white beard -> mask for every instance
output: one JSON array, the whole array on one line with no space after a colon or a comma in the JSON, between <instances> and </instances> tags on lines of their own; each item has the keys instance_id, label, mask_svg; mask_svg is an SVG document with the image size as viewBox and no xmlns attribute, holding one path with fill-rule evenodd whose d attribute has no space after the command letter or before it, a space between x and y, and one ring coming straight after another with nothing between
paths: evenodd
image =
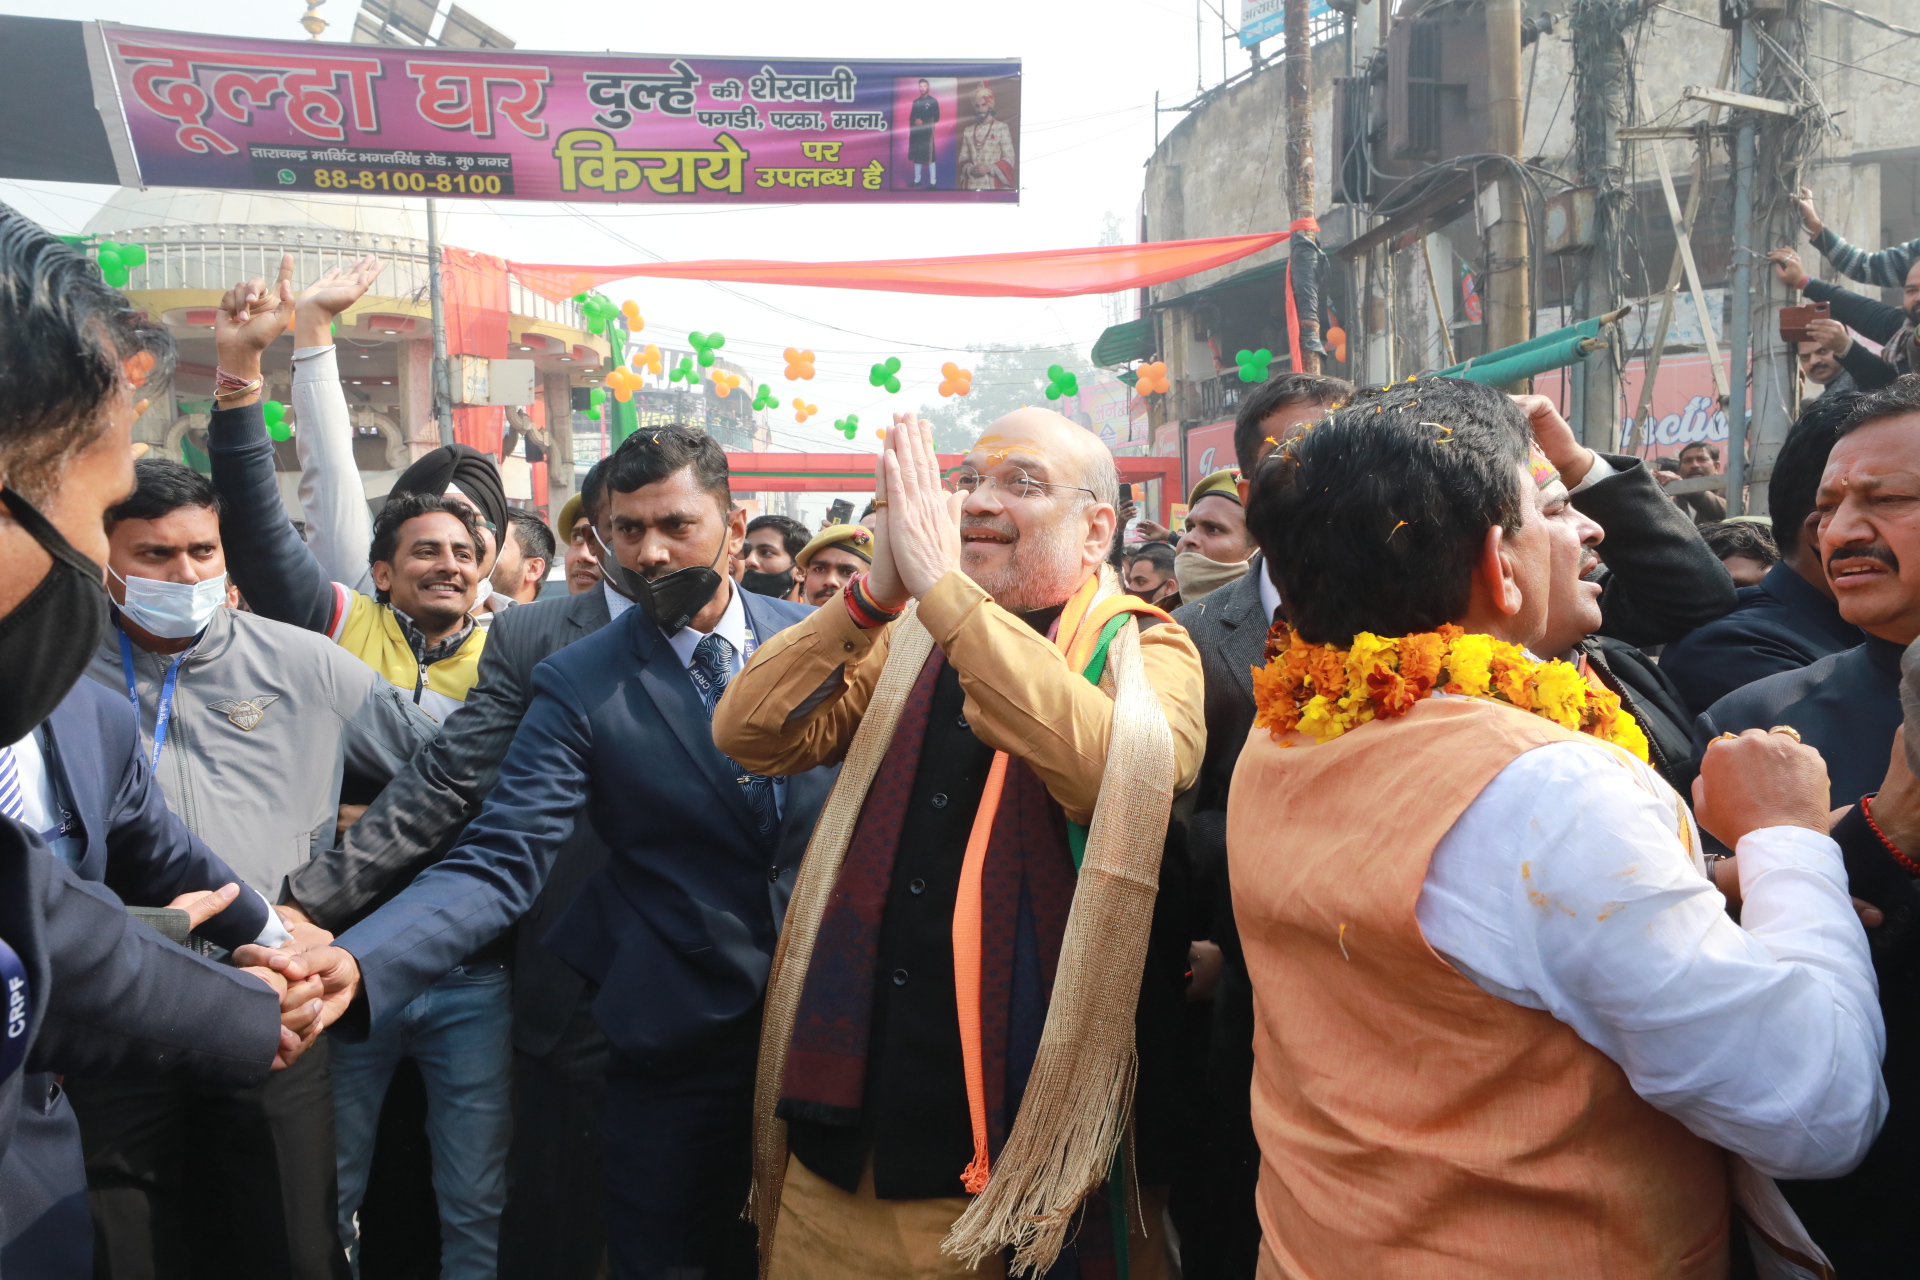
<instances>
[{"instance_id":1,"label":"white beard","mask_svg":"<svg viewBox=\"0 0 1920 1280\"><path fill-rule=\"evenodd\" d=\"M1080 541L1069 519L1047 525L1043 531L1018 537L1010 546L1006 562L995 571L980 566L981 554L968 548L962 551L962 569L1002 607L1016 613L1026 613L1063 604L1077 587L1085 573L1080 557Z\"/></svg>"}]
</instances>

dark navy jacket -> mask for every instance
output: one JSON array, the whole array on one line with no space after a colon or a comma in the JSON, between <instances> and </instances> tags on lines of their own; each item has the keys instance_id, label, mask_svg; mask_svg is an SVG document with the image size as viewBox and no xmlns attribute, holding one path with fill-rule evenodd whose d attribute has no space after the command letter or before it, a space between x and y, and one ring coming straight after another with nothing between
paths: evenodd
<instances>
[{"instance_id":1,"label":"dark navy jacket","mask_svg":"<svg viewBox=\"0 0 1920 1280\"><path fill-rule=\"evenodd\" d=\"M171 812L142 755L140 737L128 702L90 679L80 679L36 734L70 835L84 842L75 875L81 880L106 886L129 904L162 907L181 894L237 883L243 889L232 905L200 926L200 934L231 950L256 938L266 923L267 904ZM91 1274L91 1222L77 1120L50 1071L24 1075L15 1139L0 1163L0 1210L6 1217L0 1236L0 1271L45 1277Z\"/></svg>"},{"instance_id":2,"label":"dark navy jacket","mask_svg":"<svg viewBox=\"0 0 1920 1280\"><path fill-rule=\"evenodd\" d=\"M255 1085L265 1078L279 1043L279 1002L267 987L251 976L209 962L135 921L108 890L80 879L22 825L0 817L0 935L20 957L29 987L28 1053L23 1068L0 1080L0 1160L43 1099L24 1096L24 1087L44 1072L114 1078L155 1078L180 1073L212 1086ZM57 1266L68 1258L63 1239L33 1239L35 1221L58 1201L58 1186L33 1184L25 1206L9 1194L0 1210L0 1240L7 1240L7 1274L32 1274L35 1262ZM84 1223L84 1198L75 1205ZM25 1221L10 1220L24 1209Z\"/></svg>"},{"instance_id":3,"label":"dark navy jacket","mask_svg":"<svg viewBox=\"0 0 1920 1280\"><path fill-rule=\"evenodd\" d=\"M1690 712L1697 715L1738 688L1777 673L1800 669L1826 656L1859 646L1865 634L1842 618L1835 603L1784 562L1775 564L1756 587L1741 588L1735 610L1692 631L1666 648L1659 665L1685 697Z\"/></svg>"},{"instance_id":4,"label":"dark navy jacket","mask_svg":"<svg viewBox=\"0 0 1920 1280\"><path fill-rule=\"evenodd\" d=\"M266 925L267 905L257 894L245 890L245 882L171 812L143 757L141 741L128 701L89 679L79 681L46 722L43 749L85 840L85 851L76 870L81 879L104 884L130 905L163 906L181 894L236 883L243 889L232 905L203 924L197 933L229 950L253 941Z\"/></svg>"},{"instance_id":5,"label":"dark navy jacket","mask_svg":"<svg viewBox=\"0 0 1920 1280\"><path fill-rule=\"evenodd\" d=\"M534 696L485 805L448 855L338 940L360 963L365 1001L338 1025L349 1038L396 1012L479 945L508 927L528 909L582 810L610 851L609 865L587 882L545 938L550 949L600 987L593 1013L615 1048L643 1071L693 1070L713 1043L758 1008L795 872L837 769L817 769L789 778L780 829L763 839L754 828L731 762L714 744L706 707L679 657L639 609L630 609L611 624L547 658L533 671ZM761 644L806 615L809 607L741 592L749 621Z\"/></svg>"},{"instance_id":6,"label":"dark navy jacket","mask_svg":"<svg viewBox=\"0 0 1920 1280\"><path fill-rule=\"evenodd\" d=\"M1721 733L1790 725L1824 756L1829 776L1831 803L1836 808L1878 791L1888 769L1894 737L1904 718L1900 696L1900 662L1906 646L1869 636L1864 643L1797 670L1774 675L1738 690L1717 702L1695 722L1695 767L1708 742Z\"/></svg>"}]
</instances>

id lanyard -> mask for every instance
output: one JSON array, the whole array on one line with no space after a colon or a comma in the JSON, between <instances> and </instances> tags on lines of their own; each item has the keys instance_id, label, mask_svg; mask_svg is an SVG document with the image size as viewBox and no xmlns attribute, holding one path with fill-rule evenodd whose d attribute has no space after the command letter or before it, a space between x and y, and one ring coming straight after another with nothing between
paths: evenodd
<instances>
[{"instance_id":1,"label":"id lanyard","mask_svg":"<svg viewBox=\"0 0 1920 1280\"><path fill-rule=\"evenodd\" d=\"M152 756L150 770L157 775L158 764L165 741L171 714L171 708L181 664L190 650L186 650L175 656L164 677L158 697ZM137 725L141 717L141 707L136 684L131 640L123 629L119 637L127 693Z\"/></svg>"}]
</instances>

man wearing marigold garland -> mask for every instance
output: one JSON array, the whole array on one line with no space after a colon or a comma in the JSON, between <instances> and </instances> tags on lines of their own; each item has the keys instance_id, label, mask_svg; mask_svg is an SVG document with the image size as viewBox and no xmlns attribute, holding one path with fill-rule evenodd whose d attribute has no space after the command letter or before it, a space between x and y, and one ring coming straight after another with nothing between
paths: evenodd
<instances>
[{"instance_id":1,"label":"man wearing marigold garland","mask_svg":"<svg viewBox=\"0 0 1920 1280\"><path fill-rule=\"evenodd\" d=\"M977 441L945 492L927 424L896 416L882 455L872 567L801 623L769 641L728 688L714 719L716 741L742 766L776 775L844 761L801 870L768 983L755 1110L754 1213L775 1280L928 1280L1000 1274L1004 1252L1044 1274L1057 1259L1085 1278L1167 1276L1171 1268L1159 1224L1169 1119L1151 1050L1169 1044L1184 1002L1185 911L1155 907L1170 797L1193 782L1204 750L1201 662L1184 630L1121 587L1107 568L1119 493L1114 462L1096 438L1054 411L1026 408L1001 418ZM1148 1211L1140 1223L1126 1188L1137 1179Z\"/></svg>"},{"instance_id":2,"label":"man wearing marigold garland","mask_svg":"<svg viewBox=\"0 0 1920 1280\"><path fill-rule=\"evenodd\" d=\"M1834 1176L1858 1163L1886 1113L1878 1066L1884 1039L1867 948L1828 823L1824 765L1788 731L1750 732L1707 751L1695 797L1703 824L1740 853L1744 922L1736 926L1704 873L1687 807L1643 761L1644 741L1612 693L1586 683L1570 665L1537 660L1550 612L1587 609L1597 625L1597 587L1578 578L1590 525L1534 480L1523 411L1491 388L1436 378L1360 399L1272 456L1252 483L1250 522L1277 574L1292 626L1255 684L1261 714L1240 759L1229 802L1228 843L1236 913L1258 1011L1253 1106L1261 1153L1262 1277L1724 1277L1735 1198L1781 1247L1818 1257L1766 1176Z\"/></svg>"}]
</instances>

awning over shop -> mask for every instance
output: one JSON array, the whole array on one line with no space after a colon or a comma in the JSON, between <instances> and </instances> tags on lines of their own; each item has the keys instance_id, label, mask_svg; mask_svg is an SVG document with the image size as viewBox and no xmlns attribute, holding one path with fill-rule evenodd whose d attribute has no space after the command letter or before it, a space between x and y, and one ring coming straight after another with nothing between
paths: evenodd
<instances>
[{"instance_id":1,"label":"awning over shop","mask_svg":"<svg viewBox=\"0 0 1920 1280\"><path fill-rule=\"evenodd\" d=\"M1207 271L1273 246L1287 233L1275 233L1057 250L874 261L806 262L743 260L632 263L607 266L509 263L509 270L525 287L555 302L621 278L646 277L859 289L979 297L1066 297L1139 288Z\"/></svg>"},{"instance_id":2,"label":"awning over shop","mask_svg":"<svg viewBox=\"0 0 1920 1280\"><path fill-rule=\"evenodd\" d=\"M1109 326L1092 346L1090 353L1091 363L1097 367L1110 367L1148 358L1155 353L1156 345L1153 320L1144 318Z\"/></svg>"},{"instance_id":3,"label":"awning over shop","mask_svg":"<svg viewBox=\"0 0 1920 1280\"><path fill-rule=\"evenodd\" d=\"M1213 284L1175 296L1165 297L1153 304L1157 309L1182 308L1217 300L1224 293L1250 285L1271 282L1273 288L1280 288L1285 275L1287 260L1282 258L1241 272Z\"/></svg>"}]
</instances>

